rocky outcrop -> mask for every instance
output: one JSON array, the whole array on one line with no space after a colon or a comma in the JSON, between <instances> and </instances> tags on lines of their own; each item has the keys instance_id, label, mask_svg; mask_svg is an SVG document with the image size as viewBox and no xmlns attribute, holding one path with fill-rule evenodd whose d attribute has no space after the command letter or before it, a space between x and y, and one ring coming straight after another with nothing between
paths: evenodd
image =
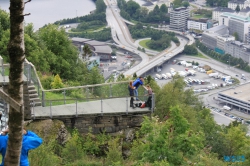
<instances>
[{"instance_id":1,"label":"rocky outcrop","mask_svg":"<svg viewBox=\"0 0 250 166\"><path fill-rule=\"evenodd\" d=\"M54 120L49 119L45 120L33 121L26 125L27 130L31 130L38 134L38 135L42 137L44 142L53 141L51 140L56 140L62 145L64 145L70 137L70 135L65 126L63 122L59 120Z\"/></svg>"}]
</instances>

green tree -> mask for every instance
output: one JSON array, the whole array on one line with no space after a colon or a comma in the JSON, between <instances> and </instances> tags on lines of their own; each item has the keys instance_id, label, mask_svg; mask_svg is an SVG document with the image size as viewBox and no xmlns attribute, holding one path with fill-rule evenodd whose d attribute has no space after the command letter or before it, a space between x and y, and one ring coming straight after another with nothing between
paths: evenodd
<instances>
[{"instance_id":1,"label":"green tree","mask_svg":"<svg viewBox=\"0 0 250 166\"><path fill-rule=\"evenodd\" d=\"M91 55L92 57L92 52L90 48L86 43L83 48L83 51L82 58L84 61L88 60Z\"/></svg>"},{"instance_id":2,"label":"green tree","mask_svg":"<svg viewBox=\"0 0 250 166\"><path fill-rule=\"evenodd\" d=\"M188 1L184 1L183 0L182 5L187 8L189 6L190 6L189 2Z\"/></svg>"},{"instance_id":3,"label":"green tree","mask_svg":"<svg viewBox=\"0 0 250 166\"><path fill-rule=\"evenodd\" d=\"M54 89L57 89L65 87L64 86L61 79L59 75L58 74L54 77L54 81L51 83L51 87Z\"/></svg>"},{"instance_id":4,"label":"green tree","mask_svg":"<svg viewBox=\"0 0 250 166\"><path fill-rule=\"evenodd\" d=\"M166 5L167 4L163 4L162 6L161 4L160 11L163 13L168 13L168 9Z\"/></svg>"},{"instance_id":5,"label":"green tree","mask_svg":"<svg viewBox=\"0 0 250 166\"><path fill-rule=\"evenodd\" d=\"M239 3L235 9L235 10L237 13L241 10L240 9Z\"/></svg>"},{"instance_id":6,"label":"green tree","mask_svg":"<svg viewBox=\"0 0 250 166\"><path fill-rule=\"evenodd\" d=\"M237 32L234 32L233 35L234 36L236 41L240 40L239 39L239 36Z\"/></svg>"},{"instance_id":7,"label":"green tree","mask_svg":"<svg viewBox=\"0 0 250 166\"><path fill-rule=\"evenodd\" d=\"M106 6L103 0L97 0L96 3L96 12L99 13L106 12Z\"/></svg>"}]
</instances>

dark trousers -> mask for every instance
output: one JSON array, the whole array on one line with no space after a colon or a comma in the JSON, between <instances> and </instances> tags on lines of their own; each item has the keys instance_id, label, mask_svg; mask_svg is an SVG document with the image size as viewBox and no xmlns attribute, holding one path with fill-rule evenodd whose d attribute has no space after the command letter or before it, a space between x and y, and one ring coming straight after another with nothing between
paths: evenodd
<instances>
[{"instance_id":1,"label":"dark trousers","mask_svg":"<svg viewBox=\"0 0 250 166\"><path fill-rule=\"evenodd\" d=\"M134 97L131 96L130 103L130 107L133 107L134 105Z\"/></svg>"},{"instance_id":2,"label":"dark trousers","mask_svg":"<svg viewBox=\"0 0 250 166\"><path fill-rule=\"evenodd\" d=\"M152 96L149 96L146 102L146 106L151 108L152 106Z\"/></svg>"}]
</instances>

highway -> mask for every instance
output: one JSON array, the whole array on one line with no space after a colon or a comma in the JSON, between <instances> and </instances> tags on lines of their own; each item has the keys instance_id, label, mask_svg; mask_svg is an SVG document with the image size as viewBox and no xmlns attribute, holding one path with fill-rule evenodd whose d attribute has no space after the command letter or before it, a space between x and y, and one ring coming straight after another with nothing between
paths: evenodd
<instances>
[{"instance_id":1,"label":"highway","mask_svg":"<svg viewBox=\"0 0 250 166\"><path fill-rule=\"evenodd\" d=\"M179 38L180 44L178 47L172 45L168 50L168 52L165 50L161 52L154 58L150 60L149 59L148 55L142 52L137 51L137 47L133 40L125 23L123 18L121 18L119 14L119 10L117 4L115 0L109 0L111 1L106 0L107 7L106 12L106 17L108 24L111 28L112 29L111 31L113 39L118 45L117 46L121 48L125 49L131 52L135 52L136 53L141 57L142 61L138 64L132 68L123 73L126 77L133 75L135 73L139 76L151 69L158 64L168 60L184 50L184 46L187 44L191 44L195 41L194 40L191 35L187 35L186 37L180 36L176 36ZM177 34L182 35L182 33L180 32L176 32ZM155 52L151 52L154 56ZM147 53L150 53L149 50L147 50ZM188 37L189 41L185 38Z\"/></svg>"}]
</instances>

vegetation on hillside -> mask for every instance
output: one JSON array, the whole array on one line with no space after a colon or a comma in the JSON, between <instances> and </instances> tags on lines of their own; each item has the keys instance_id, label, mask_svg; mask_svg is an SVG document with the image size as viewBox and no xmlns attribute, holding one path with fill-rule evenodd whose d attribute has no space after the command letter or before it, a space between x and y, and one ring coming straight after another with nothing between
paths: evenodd
<instances>
[{"instance_id":1,"label":"vegetation on hillside","mask_svg":"<svg viewBox=\"0 0 250 166\"><path fill-rule=\"evenodd\" d=\"M217 7L215 6L220 7L228 7L228 2L231 0L206 0L206 4L207 4L212 7Z\"/></svg>"},{"instance_id":2,"label":"vegetation on hillside","mask_svg":"<svg viewBox=\"0 0 250 166\"><path fill-rule=\"evenodd\" d=\"M43 166L44 165L66 165L71 166L76 165L125 166L150 166L199 165L203 166L212 165L216 165L225 166L229 164L233 165L233 162L224 162L224 156L243 156L246 160L240 164L246 166L250 164L249 158L250 154L249 146L250 140L246 133L246 127L238 122L234 122L228 126L220 126L216 124L211 114L209 109L203 107L202 103L192 90L186 89L182 78L177 76L169 83L160 88L152 78L147 78L145 84L151 84L156 95L156 109L153 118L145 117L140 129L134 133L134 139L129 141L124 133L117 136L113 136L106 134L93 135L91 132L83 136L75 130L72 131L70 139L64 144L60 144L53 138L48 139L47 133L41 132L37 132L44 137L43 145L30 153L31 165ZM43 158L39 157L43 154ZM35 128L30 129L35 130Z\"/></svg>"},{"instance_id":3,"label":"vegetation on hillside","mask_svg":"<svg viewBox=\"0 0 250 166\"><path fill-rule=\"evenodd\" d=\"M161 22L169 23L168 9L166 5L164 4L159 7L157 4L152 11L149 11L146 7L142 7L137 3L136 2L131 0L127 1L123 0L119 0L117 1L119 9L121 10L120 13L122 17L128 20L134 20L139 21L143 23L157 23Z\"/></svg>"},{"instance_id":4,"label":"vegetation on hillside","mask_svg":"<svg viewBox=\"0 0 250 166\"><path fill-rule=\"evenodd\" d=\"M84 85L89 84L100 83L104 82L103 77L97 72L95 67L89 71L86 63L81 62L78 58L78 50L72 43L69 39L68 36L63 28L60 28L56 25L52 25L50 24L42 28L35 32L32 24L25 25L25 33L24 37L25 41L25 55L27 59L35 65L40 74L42 82L45 88L50 89L55 75L59 75L65 85L65 86L76 85ZM0 47L1 47L0 54L3 58L5 62L9 63L9 59L7 49L7 44L9 40L10 31L9 30L9 15L4 11L0 10ZM99 78L97 82L90 79L92 74L95 74Z\"/></svg>"},{"instance_id":5,"label":"vegetation on hillside","mask_svg":"<svg viewBox=\"0 0 250 166\"><path fill-rule=\"evenodd\" d=\"M169 47L171 41L176 42L174 43L179 44L179 40L178 39L175 35L175 33L171 32L162 31L153 29L149 27L145 27L140 23L138 23L134 26L128 26L130 32L133 38L137 39L140 38L146 38L150 37L151 38L150 42L147 42L147 46L151 49L159 50L163 50Z\"/></svg>"}]
</instances>

